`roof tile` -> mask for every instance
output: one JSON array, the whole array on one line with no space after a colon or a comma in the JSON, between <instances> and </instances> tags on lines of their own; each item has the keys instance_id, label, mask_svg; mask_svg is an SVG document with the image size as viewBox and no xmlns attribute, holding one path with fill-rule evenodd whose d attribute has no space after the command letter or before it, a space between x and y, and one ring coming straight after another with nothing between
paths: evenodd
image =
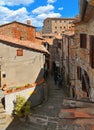
<instances>
[{"instance_id":1,"label":"roof tile","mask_svg":"<svg viewBox=\"0 0 94 130\"><path fill-rule=\"evenodd\" d=\"M0 41L4 41L9 42L9 43L18 45L26 47L32 49L46 53L49 53L45 47L44 46L37 43L34 43L30 41L26 40L21 40L11 37L4 35L0 35Z\"/></svg>"}]
</instances>

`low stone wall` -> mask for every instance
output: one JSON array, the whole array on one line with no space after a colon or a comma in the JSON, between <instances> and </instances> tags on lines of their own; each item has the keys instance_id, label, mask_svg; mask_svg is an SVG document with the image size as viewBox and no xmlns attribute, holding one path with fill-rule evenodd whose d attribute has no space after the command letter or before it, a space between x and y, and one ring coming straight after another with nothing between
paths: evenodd
<instances>
[{"instance_id":1,"label":"low stone wall","mask_svg":"<svg viewBox=\"0 0 94 130\"><path fill-rule=\"evenodd\" d=\"M35 88L36 87L30 87L32 88L28 88L17 92L15 92L8 94L5 95L5 109L6 113L11 114L12 114L12 113L14 109L14 103L16 100L16 96L19 95L24 96L26 99L27 101L33 92Z\"/></svg>"}]
</instances>

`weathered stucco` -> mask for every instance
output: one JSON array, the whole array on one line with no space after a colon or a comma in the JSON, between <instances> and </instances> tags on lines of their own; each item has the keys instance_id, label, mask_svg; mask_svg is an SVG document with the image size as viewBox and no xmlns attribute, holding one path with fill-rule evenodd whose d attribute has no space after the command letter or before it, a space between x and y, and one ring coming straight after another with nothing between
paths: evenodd
<instances>
[{"instance_id":1,"label":"weathered stucco","mask_svg":"<svg viewBox=\"0 0 94 130\"><path fill-rule=\"evenodd\" d=\"M5 83L8 87L20 86L30 83L34 83L37 79L41 71L43 71L44 59L45 59L43 53L42 53L28 49L21 47L23 50L23 56L17 56L17 49L21 48L19 47L21 46L14 45L7 43L0 42L0 48L3 48L1 49L0 50L0 58L1 74L1 85L2 87ZM3 77L4 73L7 76Z\"/></svg>"}]
</instances>

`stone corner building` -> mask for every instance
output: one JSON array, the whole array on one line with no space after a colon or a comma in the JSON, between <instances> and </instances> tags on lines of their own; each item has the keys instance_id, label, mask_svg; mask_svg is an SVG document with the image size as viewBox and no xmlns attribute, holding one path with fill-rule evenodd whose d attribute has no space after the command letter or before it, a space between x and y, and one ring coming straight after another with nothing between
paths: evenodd
<instances>
[{"instance_id":1,"label":"stone corner building","mask_svg":"<svg viewBox=\"0 0 94 130\"><path fill-rule=\"evenodd\" d=\"M75 33L74 37L67 35L66 38L69 44L67 45L69 45L67 49L68 55L67 59L68 59L67 65L65 66L68 66L68 76L70 80L70 87L71 91L73 88L76 97L81 99L85 98L86 100L87 98L91 101L94 101L94 1L92 0L88 0L90 1L84 0L85 1L80 0L79 5L80 3L80 12L79 19L75 21ZM73 90L72 92L72 97L73 95ZM66 43L65 41L64 45Z\"/></svg>"},{"instance_id":2,"label":"stone corner building","mask_svg":"<svg viewBox=\"0 0 94 130\"><path fill-rule=\"evenodd\" d=\"M44 46L40 44L40 40L42 44L42 42L43 41L38 38L36 38L35 33L35 27L34 27L30 25L21 23L15 21L7 24L5 24L0 26L0 84L1 88L5 83L8 87L11 87L22 86L26 84L35 83L39 76L44 67L45 59L45 55L43 55L48 53L48 52ZM43 76L43 72L42 74L40 78L44 77Z\"/></svg>"}]
</instances>

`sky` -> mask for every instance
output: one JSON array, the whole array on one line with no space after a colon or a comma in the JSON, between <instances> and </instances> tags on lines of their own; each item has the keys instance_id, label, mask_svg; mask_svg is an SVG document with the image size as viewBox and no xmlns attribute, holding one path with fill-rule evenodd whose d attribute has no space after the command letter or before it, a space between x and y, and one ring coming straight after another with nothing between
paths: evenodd
<instances>
[{"instance_id":1,"label":"sky","mask_svg":"<svg viewBox=\"0 0 94 130\"><path fill-rule=\"evenodd\" d=\"M30 19L31 21L31 25L36 26L34 27L39 27L39 28L43 26L43 22L45 18L50 17L58 17L63 18L72 18L79 14L79 9L78 0L0 0L0 24L3 24L8 23L14 21L23 22L21 23L26 23L27 19Z\"/></svg>"}]
</instances>

